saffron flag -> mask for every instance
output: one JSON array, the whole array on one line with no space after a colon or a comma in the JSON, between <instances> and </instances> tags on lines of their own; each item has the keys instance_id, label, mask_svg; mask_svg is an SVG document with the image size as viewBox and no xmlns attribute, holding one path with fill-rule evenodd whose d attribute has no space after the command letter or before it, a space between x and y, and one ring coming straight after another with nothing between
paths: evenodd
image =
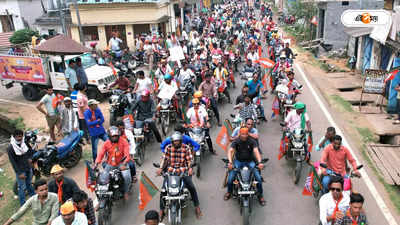
<instances>
[{"instance_id":1,"label":"saffron flag","mask_svg":"<svg viewBox=\"0 0 400 225\"><path fill-rule=\"evenodd\" d=\"M261 58L255 62L259 63L263 68L268 68L270 69L274 67L275 63L271 60L267 58Z\"/></svg>"},{"instance_id":2,"label":"saffron flag","mask_svg":"<svg viewBox=\"0 0 400 225\"><path fill-rule=\"evenodd\" d=\"M152 181L146 176L144 172L142 172L140 177L139 190L139 204L138 208L143 211L146 206L157 193L159 191Z\"/></svg>"},{"instance_id":3,"label":"saffron flag","mask_svg":"<svg viewBox=\"0 0 400 225\"><path fill-rule=\"evenodd\" d=\"M283 137L280 144L280 145L278 157L278 160L280 160L285 154L287 150L288 145L288 141L289 141L287 136L285 135L284 139Z\"/></svg>"},{"instance_id":4,"label":"saffron flag","mask_svg":"<svg viewBox=\"0 0 400 225\"><path fill-rule=\"evenodd\" d=\"M155 76L155 73L152 69L150 72L151 79L153 82L153 86L155 91L159 90L158 89L158 82Z\"/></svg>"},{"instance_id":5,"label":"saffron flag","mask_svg":"<svg viewBox=\"0 0 400 225\"><path fill-rule=\"evenodd\" d=\"M111 68L114 76L117 76L117 72L114 67L114 66L110 61L109 65Z\"/></svg>"},{"instance_id":6,"label":"saffron flag","mask_svg":"<svg viewBox=\"0 0 400 225\"><path fill-rule=\"evenodd\" d=\"M85 174L86 187L91 191L93 192L94 191L94 187L96 184L96 178L94 170L91 168L90 163L88 160L85 160L86 167Z\"/></svg>"},{"instance_id":7,"label":"saffron flag","mask_svg":"<svg viewBox=\"0 0 400 225\"><path fill-rule=\"evenodd\" d=\"M316 16L313 16L310 22L312 22L310 23L316 26L318 25L318 22Z\"/></svg>"},{"instance_id":8,"label":"saffron flag","mask_svg":"<svg viewBox=\"0 0 400 225\"><path fill-rule=\"evenodd\" d=\"M217 137L216 142L224 151L227 151L228 149L229 144L230 144L229 140L229 136L232 131L231 130L229 124L225 121L222 127L221 128L220 132L219 132Z\"/></svg>"},{"instance_id":9,"label":"saffron flag","mask_svg":"<svg viewBox=\"0 0 400 225\"><path fill-rule=\"evenodd\" d=\"M387 76L386 76L384 81L385 83L390 80L393 80L396 75L400 70L400 67L395 67L397 68L394 68L387 73Z\"/></svg>"},{"instance_id":10,"label":"saffron flag","mask_svg":"<svg viewBox=\"0 0 400 225\"><path fill-rule=\"evenodd\" d=\"M319 166L319 162L315 162L313 166L313 164L310 164L311 168L310 172L307 178L306 179L305 186L304 186L302 194L306 196L310 196L315 192L319 192L322 188L321 178L318 176L317 169Z\"/></svg>"}]
</instances>

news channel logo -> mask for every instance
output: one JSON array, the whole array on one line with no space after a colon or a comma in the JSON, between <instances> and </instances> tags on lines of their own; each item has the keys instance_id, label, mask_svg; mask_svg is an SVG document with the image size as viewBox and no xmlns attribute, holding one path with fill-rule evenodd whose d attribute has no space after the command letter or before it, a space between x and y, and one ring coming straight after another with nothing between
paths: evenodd
<instances>
[{"instance_id":1,"label":"news channel logo","mask_svg":"<svg viewBox=\"0 0 400 225\"><path fill-rule=\"evenodd\" d=\"M381 26L390 25L391 23L391 14L388 12L384 10L347 10L342 13L341 20L342 24L347 27L370 27Z\"/></svg>"}]
</instances>

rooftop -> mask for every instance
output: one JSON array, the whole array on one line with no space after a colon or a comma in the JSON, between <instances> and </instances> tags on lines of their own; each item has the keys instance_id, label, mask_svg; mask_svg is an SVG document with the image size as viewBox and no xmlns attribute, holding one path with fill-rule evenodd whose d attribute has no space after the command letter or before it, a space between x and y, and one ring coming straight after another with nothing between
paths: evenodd
<instances>
[{"instance_id":1,"label":"rooftop","mask_svg":"<svg viewBox=\"0 0 400 225\"><path fill-rule=\"evenodd\" d=\"M157 3L160 1L158 0L77 0L78 4L100 4L117 3Z\"/></svg>"}]
</instances>

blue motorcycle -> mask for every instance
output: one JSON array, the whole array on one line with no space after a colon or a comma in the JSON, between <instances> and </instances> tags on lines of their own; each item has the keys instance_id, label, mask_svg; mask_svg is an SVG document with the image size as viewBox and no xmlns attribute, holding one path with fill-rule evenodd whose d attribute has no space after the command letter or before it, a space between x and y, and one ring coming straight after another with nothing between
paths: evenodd
<instances>
[{"instance_id":1,"label":"blue motorcycle","mask_svg":"<svg viewBox=\"0 0 400 225\"><path fill-rule=\"evenodd\" d=\"M43 149L40 149L35 152L32 158L34 169L38 171L42 174L46 176L50 176L50 170L56 163L65 168L72 168L78 164L82 156L82 151L81 140L83 136L83 131L76 131L65 137L58 143L49 142Z\"/></svg>"}]
</instances>

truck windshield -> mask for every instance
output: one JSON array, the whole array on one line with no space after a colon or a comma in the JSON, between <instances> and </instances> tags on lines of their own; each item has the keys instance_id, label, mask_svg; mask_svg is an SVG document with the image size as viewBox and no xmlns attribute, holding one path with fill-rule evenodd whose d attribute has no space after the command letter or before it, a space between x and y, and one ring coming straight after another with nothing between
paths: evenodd
<instances>
[{"instance_id":1,"label":"truck windshield","mask_svg":"<svg viewBox=\"0 0 400 225\"><path fill-rule=\"evenodd\" d=\"M82 54L80 57L82 61L82 65L84 69L85 69L97 64L95 60L90 53L85 53L87 54Z\"/></svg>"}]
</instances>

